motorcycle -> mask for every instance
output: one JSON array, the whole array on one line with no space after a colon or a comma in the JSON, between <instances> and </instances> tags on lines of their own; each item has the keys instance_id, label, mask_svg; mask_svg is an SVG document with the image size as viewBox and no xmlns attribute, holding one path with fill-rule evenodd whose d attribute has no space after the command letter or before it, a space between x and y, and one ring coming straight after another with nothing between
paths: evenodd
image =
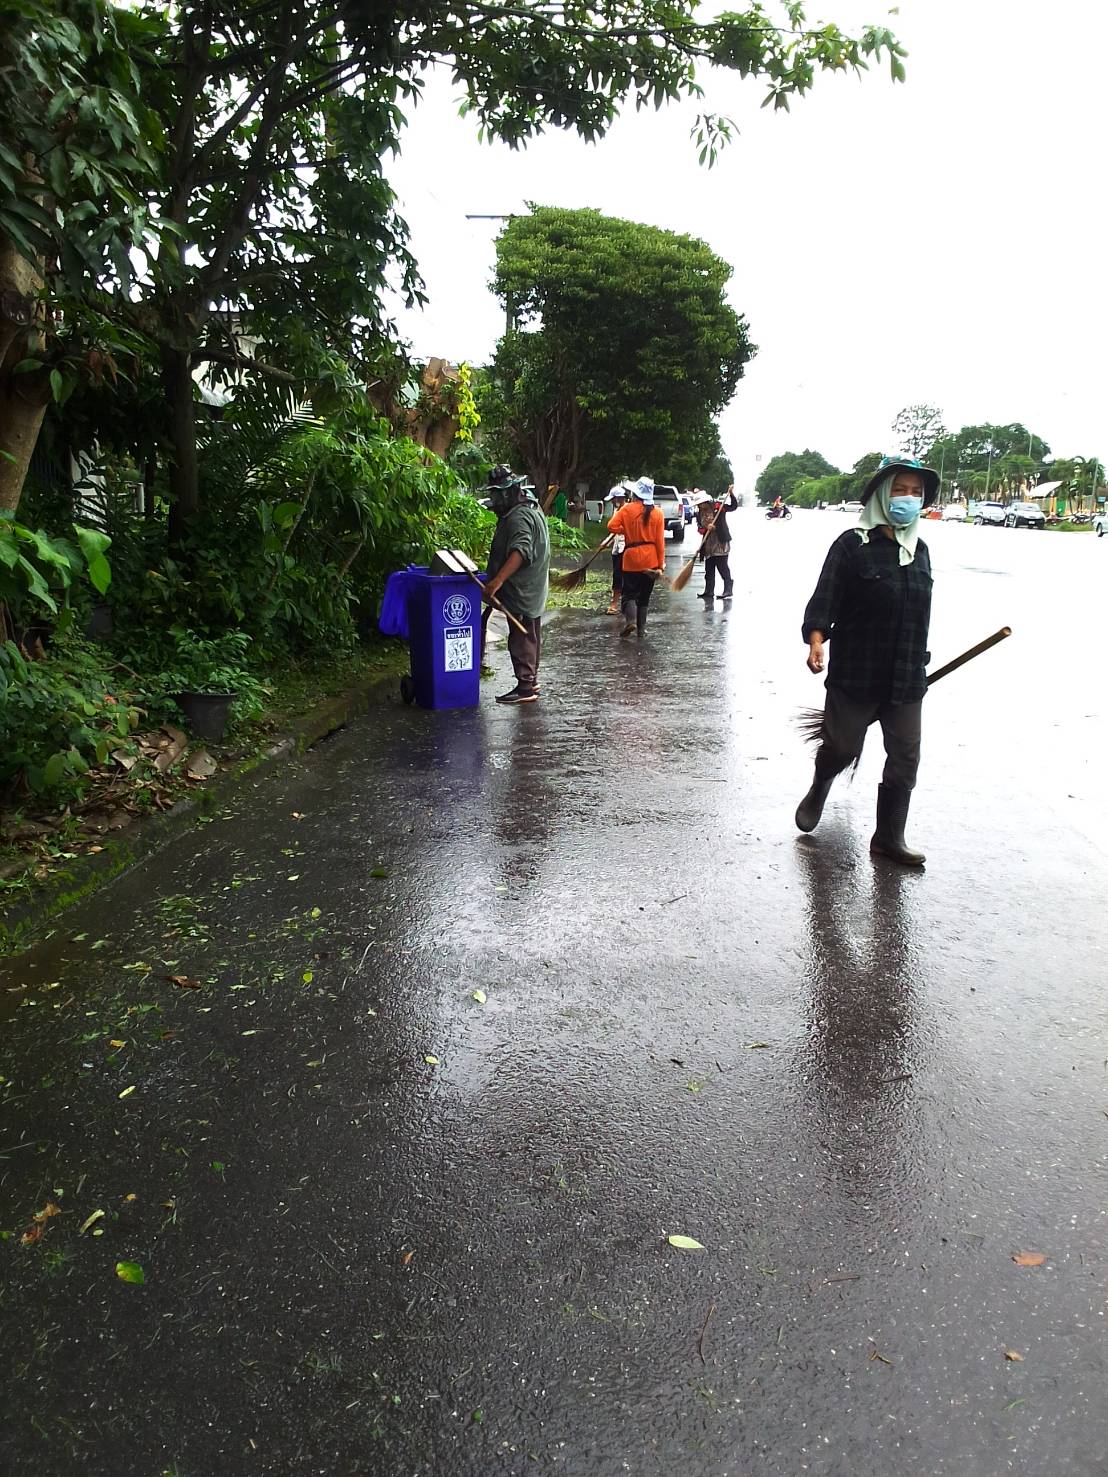
<instances>
[{"instance_id":1,"label":"motorcycle","mask_svg":"<svg viewBox=\"0 0 1108 1477\"><path fill-rule=\"evenodd\" d=\"M766 519L791 519L792 514L790 509L786 504L779 509L775 508L770 508L765 515Z\"/></svg>"}]
</instances>

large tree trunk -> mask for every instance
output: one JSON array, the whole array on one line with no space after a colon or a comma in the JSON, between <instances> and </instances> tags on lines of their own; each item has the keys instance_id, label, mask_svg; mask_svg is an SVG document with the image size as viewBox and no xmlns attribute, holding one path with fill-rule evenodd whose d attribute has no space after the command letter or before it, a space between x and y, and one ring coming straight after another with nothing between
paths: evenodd
<instances>
[{"instance_id":1,"label":"large tree trunk","mask_svg":"<svg viewBox=\"0 0 1108 1477\"><path fill-rule=\"evenodd\" d=\"M6 242L0 245L0 510L14 510L18 508L28 468L50 396L49 382L46 375L39 373L14 375L11 370L28 355L28 330L34 328L37 312L37 295L42 283L37 269Z\"/></svg>"},{"instance_id":2,"label":"large tree trunk","mask_svg":"<svg viewBox=\"0 0 1108 1477\"><path fill-rule=\"evenodd\" d=\"M162 380L169 413L173 453L168 469L170 499L169 534L171 544L178 545L182 542L189 524L199 511L199 486L194 391L191 369L191 357L188 351L166 346L162 351Z\"/></svg>"}]
</instances>

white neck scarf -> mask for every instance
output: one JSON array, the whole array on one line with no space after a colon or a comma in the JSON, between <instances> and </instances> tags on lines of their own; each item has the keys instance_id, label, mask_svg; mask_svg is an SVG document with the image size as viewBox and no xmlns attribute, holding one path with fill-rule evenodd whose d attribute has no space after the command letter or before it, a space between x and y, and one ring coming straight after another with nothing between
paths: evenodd
<instances>
[{"instance_id":1,"label":"white neck scarf","mask_svg":"<svg viewBox=\"0 0 1108 1477\"><path fill-rule=\"evenodd\" d=\"M899 546L899 562L902 567L914 561L919 535L919 516L905 527L894 527L889 516L890 489L896 473L891 473L880 482L864 505L855 530L864 543L869 541L874 530L883 526L890 527Z\"/></svg>"}]
</instances>

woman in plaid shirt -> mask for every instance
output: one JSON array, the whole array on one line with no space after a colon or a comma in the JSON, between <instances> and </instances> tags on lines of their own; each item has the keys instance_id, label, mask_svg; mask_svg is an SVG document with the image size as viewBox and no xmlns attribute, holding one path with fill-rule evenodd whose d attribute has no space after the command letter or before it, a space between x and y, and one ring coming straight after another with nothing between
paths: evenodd
<instances>
[{"instance_id":1,"label":"woman in plaid shirt","mask_svg":"<svg viewBox=\"0 0 1108 1477\"><path fill-rule=\"evenodd\" d=\"M869 850L910 866L923 866L924 855L907 847L904 830L919 763L922 700L925 693L932 580L928 549L918 533L922 509L936 500L939 474L909 458L885 458L863 491L860 524L839 537L831 547L804 616L803 638L809 647L807 665L814 674L827 670L825 708L812 786L796 811L797 828L808 833L818 825L834 777L860 757L867 728L875 719L880 723L887 757L877 803L877 823ZM828 662L824 648L829 641L832 651Z\"/></svg>"}]
</instances>

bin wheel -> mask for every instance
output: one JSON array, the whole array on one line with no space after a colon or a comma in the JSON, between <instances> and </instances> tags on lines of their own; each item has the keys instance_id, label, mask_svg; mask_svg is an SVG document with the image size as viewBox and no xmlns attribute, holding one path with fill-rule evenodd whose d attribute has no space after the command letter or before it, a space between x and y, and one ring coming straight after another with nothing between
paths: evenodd
<instances>
[{"instance_id":1,"label":"bin wheel","mask_svg":"<svg viewBox=\"0 0 1108 1477\"><path fill-rule=\"evenodd\" d=\"M415 700L415 693L414 684L411 676L406 674L400 678L400 694L405 704L412 705Z\"/></svg>"}]
</instances>

